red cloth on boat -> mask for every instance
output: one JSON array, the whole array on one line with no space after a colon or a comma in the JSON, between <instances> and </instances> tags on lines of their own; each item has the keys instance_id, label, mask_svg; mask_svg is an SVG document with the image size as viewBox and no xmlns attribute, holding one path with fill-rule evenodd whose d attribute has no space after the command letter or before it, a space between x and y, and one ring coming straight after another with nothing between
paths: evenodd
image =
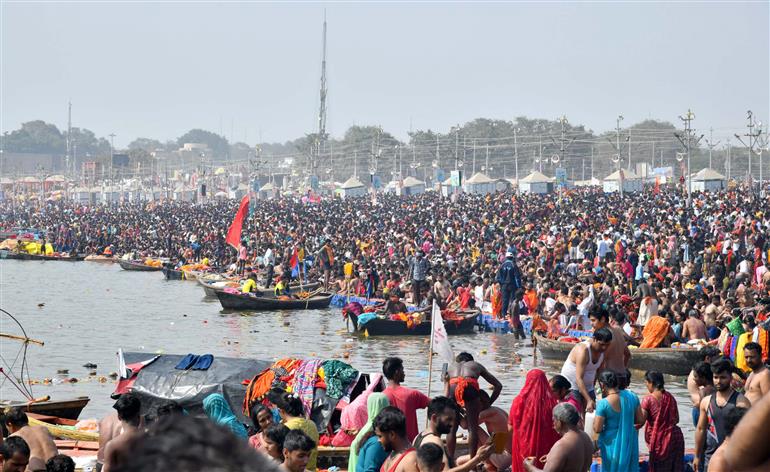
<instances>
[{"instance_id":1,"label":"red cloth on boat","mask_svg":"<svg viewBox=\"0 0 770 472\"><path fill-rule=\"evenodd\" d=\"M648 420L645 432L645 439L648 445L650 457L649 456L650 472L655 472L655 464L674 457L675 470L682 470L683 466L684 442L682 431L678 426L679 418L676 400L669 392L664 392L660 401L651 396L645 397L642 402L642 408L648 412Z\"/></svg>"},{"instance_id":2,"label":"red cloth on boat","mask_svg":"<svg viewBox=\"0 0 770 472\"><path fill-rule=\"evenodd\" d=\"M512 472L524 472L523 462L526 457L534 457L534 465L542 469L545 465L538 460L547 454L555 443L560 439L559 435L553 428L552 412L558 401L551 389L545 373L537 368L528 372L524 386L517 397L513 400L509 414L509 422L511 426L512 440Z\"/></svg>"},{"instance_id":3,"label":"red cloth on boat","mask_svg":"<svg viewBox=\"0 0 770 472\"><path fill-rule=\"evenodd\" d=\"M450 385L455 385L455 399L457 404L462 407L465 407L465 403L464 398L465 389L469 387L474 389L480 392L480 386L478 380L474 378L466 377L455 377L450 380Z\"/></svg>"}]
</instances>

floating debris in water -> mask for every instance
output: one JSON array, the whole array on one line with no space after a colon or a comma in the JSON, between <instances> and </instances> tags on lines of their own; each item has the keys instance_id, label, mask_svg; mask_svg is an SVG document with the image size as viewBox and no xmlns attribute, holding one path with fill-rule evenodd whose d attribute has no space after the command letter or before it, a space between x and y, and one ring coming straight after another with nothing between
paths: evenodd
<instances>
[{"instance_id":1,"label":"floating debris in water","mask_svg":"<svg viewBox=\"0 0 770 472\"><path fill-rule=\"evenodd\" d=\"M116 372L112 372L107 375L112 379L116 379L118 376L118 374Z\"/></svg>"},{"instance_id":2,"label":"floating debris in water","mask_svg":"<svg viewBox=\"0 0 770 472\"><path fill-rule=\"evenodd\" d=\"M36 305L40 308L44 307L45 305L45 303L39 303Z\"/></svg>"},{"instance_id":3,"label":"floating debris in water","mask_svg":"<svg viewBox=\"0 0 770 472\"><path fill-rule=\"evenodd\" d=\"M57 372L57 374L67 374L69 373L69 369L58 369Z\"/></svg>"},{"instance_id":4,"label":"floating debris in water","mask_svg":"<svg viewBox=\"0 0 770 472\"><path fill-rule=\"evenodd\" d=\"M95 369L97 368L97 364L91 363L87 363L83 365L84 368L89 369Z\"/></svg>"}]
</instances>

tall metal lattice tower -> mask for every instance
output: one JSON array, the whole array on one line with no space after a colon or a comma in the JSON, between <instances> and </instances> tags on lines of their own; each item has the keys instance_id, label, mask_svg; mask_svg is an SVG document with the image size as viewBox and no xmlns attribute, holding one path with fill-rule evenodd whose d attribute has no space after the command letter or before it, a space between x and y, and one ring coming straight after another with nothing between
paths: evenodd
<instances>
[{"instance_id":1,"label":"tall metal lattice tower","mask_svg":"<svg viewBox=\"0 0 770 472\"><path fill-rule=\"evenodd\" d=\"M322 58L321 67L320 90L320 104L318 118L318 133L314 148L311 153L314 158L311 164L311 171L312 175L317 175L317 169L324 145L327 138L326 126L327 114L327 103L326 105L327 91L326 64L326 42L327 30L326 13L324 10L323 36L322 39Z\"/></svg>"}]
</instances>

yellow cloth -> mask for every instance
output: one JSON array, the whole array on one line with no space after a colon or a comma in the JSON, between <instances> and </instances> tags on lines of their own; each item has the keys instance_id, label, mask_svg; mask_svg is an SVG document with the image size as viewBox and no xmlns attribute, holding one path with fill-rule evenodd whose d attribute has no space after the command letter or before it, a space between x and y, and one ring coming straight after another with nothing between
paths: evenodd
<instances>
[{"instance_id":1,"label":"yellow cloth","mask_svg":"<svg viewBox=\"0 0 770 472\"><path fill-rule=\"evenodd\" d=\"M242 288L242 293L250 293L256 290L257 286L257 285L256 281L250 278L249 278L244 284Z\"/></svg>"},{"instance_id":2,"label":"yellow cloth","mask_svg":"<svg viewBox=\"0 0 770 472\"><path fill-rule=\"evenodd\" d=\"M344 275L347 277L351 277L353 273L353 267L354 267L352 262L348 262L346 263L345 263L343 268L344 270Z\"/></svg>"},{"instance_id":3,"label":"yellow cloth","mask_svg":"<svg viewBox=\"0 0 770 472\"><path fill-rule=\"evenodd\" d=\"M285 422L285 426L291 430L301 430L313 440L317 446L319 439L319 434L316 425L311 421L304 418L293 418ZM318 450L316 446L311 452L309 461L305 470L314 471L318 468L316 467Z\"/></svg>"},{"instance_id":4,"label":"yellow cloth","mask_svg":"<svg viewBox=\"0 0 770 472\"><path fill-rule=\"evenodd\" d=\"M751 369L747 366L745 358L744 349L745 345L750 342L752 337L752 332L741 334L738 340L736 347L735 356L735 366L745 372L749 372Z\"/></svg>"},{"instance_id":5,"label":"yellow cloth","mask_svg":"<svg viewBox=\"0 0 770 472\"><path fill-rule=\"evenodd\" d=\"M210 264L210 262L208 258L204 258L201 262L201 265L205 266L209 266Z\"/></svg>"},{"instance_id":6,"label":"yellow cloth","mask_svg":"<svg viewBox=\"0 0 770 472\"><path fill-rule=\"evenodd\" d=\"M670 323L664 318L660 316L652 316L645 326L642 333L643 335L643 340L639 348L658 348L669 332L670 328Z\"/></svg>"},{"instance_id":7,"label":"yellow cloth","mask_svg":"<svg viewBox=\"0 0 770 472\"><path fill-rule=\"evenodd\" d=\"M54 251L54 249L51 243L46 243L45 248L45 254L48 255L53 255Z\"/></svg>"}]
</instances>

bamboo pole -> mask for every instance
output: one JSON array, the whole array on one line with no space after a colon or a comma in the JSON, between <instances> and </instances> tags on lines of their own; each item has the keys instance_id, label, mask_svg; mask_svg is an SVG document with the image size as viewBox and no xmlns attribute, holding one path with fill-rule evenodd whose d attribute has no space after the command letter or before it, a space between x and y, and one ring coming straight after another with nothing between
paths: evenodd
<instances>
[{"instance_id":1,"label":"bamboo pole","mask_svg":"<svg viewBox=\"0 0 770 472\"><path fill-rule=\"evenodd\" d=\"M20 336L4 333L0 333L0 338L4 338L16 340L21 341L25 343L31 343L39 345L43 347L45 342L26 337Z\"/></svg>"}]
</instances>

